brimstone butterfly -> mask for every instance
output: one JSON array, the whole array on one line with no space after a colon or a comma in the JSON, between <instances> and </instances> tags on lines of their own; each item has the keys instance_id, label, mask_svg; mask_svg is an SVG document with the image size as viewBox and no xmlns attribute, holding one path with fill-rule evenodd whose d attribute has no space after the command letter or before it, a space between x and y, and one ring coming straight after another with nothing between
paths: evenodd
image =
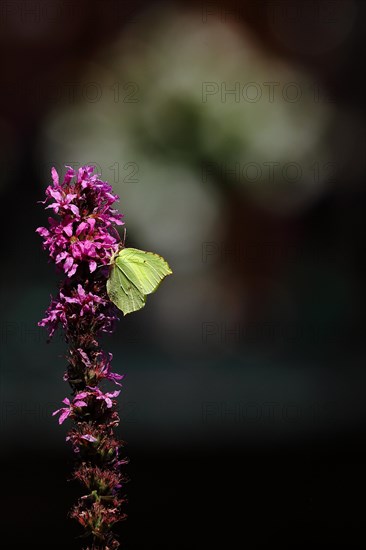
<instances>
[{"instance_id":1,"label":"brimstone butterfly","mask_svg":"<svg viewBox=\"0 0 366 550\"><path fill-rule=\"evenodd\" d=\"M125 315L132 312L137 311L145 306L146 299L147 295L155 291L166 276L173 273L165 259L157 254L140 250L133 248L123 248L112 258L110 274L107 283L107 291L110 299Z\"/></svg>"}]
</instances>

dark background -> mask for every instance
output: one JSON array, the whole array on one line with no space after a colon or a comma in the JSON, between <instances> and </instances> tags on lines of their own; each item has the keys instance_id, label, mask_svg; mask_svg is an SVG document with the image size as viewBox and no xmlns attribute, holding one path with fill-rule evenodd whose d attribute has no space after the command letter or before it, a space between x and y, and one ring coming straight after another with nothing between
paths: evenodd
<instances>
[{"instance_id":1,"label":"dark background","mask_svg":"<svg viewBox=\"0 0 366 550\"><path fill-rule=\"evenodd\" d=\"M131 134L121 129L126 122L112 101L84 101L80 88L91 82L90 70L107 60L102 70L116 72L114 43L127 58L125 81L137 83L141 94L136 104L124 106L141 144L130 142L142 180L151 181L151 195L134 194L136 185L115 183L129 230L127 244L157 250L171 262L174 272L140 314L122 319L117 332L104 343L114 354L115 370L128 374L120 398L120 436L127 441L129 518L119 529L123 548L201 549L284 545L365 548L365 378L364 366L363 247L364 105L365 3L353 1L194 2L172 5L104 1L83 2L2 1L0 18L1 70L0 138L1 148L2 299L1 318L1 464L2 538L10 548L79 548L78 528L67 519L67 511L79 494L78 487L67 481L72 465L72 455L64 441L65 432L50 415L68 391L62 381L65 348L60 334L47 346L45 333L36 326L58 281L34 231L47 220L37 201L42 199L52 164L63 165L77 159L87 163L83 147L88 138L94 145L93 154L106 176L111 175L103 139L111 139L115 145L114 161ZM170 61L183 49L181 36L169 35L182 16L201 38L210 26L255 42L270 72L273 57L316 82L330 100L334 120L323 135L316 126L306 145L314 143L312 161L322 158L322 143L331 143L333 175L308 201L301 188L278 187L261 201L244 186L244 192L221 167L233 150L242 155L242 142L231 140L231 117L212 128L215 136L228 132L218 158L207 153L211 129L205 128L206 103L189 102L183 87L179 96L168 95L170 83L163 82L161 101L164 111L155 118L153 139L144 125L150 116L151 87L162 63L184 80L187 67ZM196 177L191 186L181 186L179 200L166 189L181 177L183 167ZM219 30L217 40L224 54L216 63L229 66L233 55ZM206 163L216 162L210 188L200 174ZM157 164L169 167L169 181L153 172ZM214 200L215 213L208 221L204 204ZM191 63L201 90L199 65L194 54ZM50 135L63 125L68 126L59 142ZM243 140L250 146L254 127L247 126ZM275 160L270 146L262 151L262 159ZM85 125L71 121L86 109ZM277 133L270 124L274 142L281 137L281 116ZM159 50L159 40L167 37L168 48ZM271 207L294 202L300 197L296 207ZM123 49L135 40L133 54ZM145 228L151 211L155 212L153 222ZM156 66L147 56L156 53Z\"/></svg>"}]
</instances>

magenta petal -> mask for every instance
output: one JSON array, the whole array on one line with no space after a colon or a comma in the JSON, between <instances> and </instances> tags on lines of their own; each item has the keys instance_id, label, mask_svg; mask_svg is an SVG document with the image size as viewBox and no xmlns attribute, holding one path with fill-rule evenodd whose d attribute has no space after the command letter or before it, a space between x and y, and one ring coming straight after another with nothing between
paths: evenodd
<instances>
[{"instance_id":1,"label":"magenta petal","mask_svg":"<svg viewBox=\"0 0 366 550\"><path fill-rule=\"evenodd\" d=\"M89 358L87 354L80 348L78 348L78 351L80 355L82 358L82 360L85 365L85 366L90 367L91 365L90 359Z\"/></svg>"},{"instance_id":2,"label":"magenta petal","mask_svg":"<svg viewBox=\"0 0 366 550\"><path fill-rule=\"evenodd\" d=\"M67 419L71 412L71 410L69 409L63 409L63 411L60 416L59 419L59 423L60 425Z\"/></svg>"},{"instance_id":3,"label":"magenta petal","mask_svg":"<svg viewBox=\"0 0 366 550\"><path fill-rule=\"evenodd\" d=\"M84 289L81 284L78 284L77 290L80 298L84 299L86 294Z\"/></svg>"},{"instance_id":4,"label":"magenta petal","mask_svg":"<svg viewBox=\"0 0 366 550\"><path fill-rule=\"evenodd\" d=\"M49 195L53 197L57 202L61 202L62 200L62 196L60 192L55 190L51 188L49 188Z\"/></svg>"},{"instance_id":5,"label":"magenta petal","mask_svg":"<svg viewBox=\"0 0 366 550\"><path fill-rule=\"evenodd\" d=\"M118 380L122 380L124 377L124 375L122 375L115 373L110 373L106 378L112 381L117 385L121 386L123 385L119 383Z\"/></svg>"},{"instance_id":6,"label":"magenta petal","mask_svg":"<svg viewBox=\"0 0 366 550\"><path fill-rule=\"evenodd\" d=\"M110 376L108 376L107 379L109 379L109 380L114 382L117 385L121 387L122 387L122 384L117 381L118 380L114 378L116 377Z\"/></svg>"},{"instance_id":7,"label":"magenta petal","mask_svg":"<svg viewBox=\"0 0 366 550\"><path fill-rule=\"evenodd\" d=\"M88 226L89 225L85 222L81 222L78 226L78 227L76 231L76 236L79 236L81 232L87 228Z\"/></svg>"},{"instance_id":8,"label":"magenta petal","mask_svg":"<svg viewBox=\"0 0 366 550\"><path fill-rule=\"evenodd\" d=\"M84 391L83 392L79 392L75 397L75 399L82 399L89 396L89 393Z\"/></svg>"},{"instance_id":9,"label":"magenta petal","mask_svg":"<svg viewBox=\"0 0 366 550\"><path fill-rule=\"evenodd\" d=\"M52 166L51 173L53 182L55 187L58 186L59 186L59 177L57 172L55 168L53 167Z\"/></svg>"},{"instance_id":10,"label":"magenta petal","mask_svg":"<svg viewBox=\"0 0 366 550\"><path fill-rule=\"evenodd\" d=\"M73 232L73 224L71 221L70 223L65 226L64 226L63 230L67 236L71 237Z\"/></svg>"},{"instance_id":11,"label":"magenta petal","mask_svg":"<svg viewBox=\"0 0 366 550\"><path fill-rule=\"evenodd\" d=\"M93 231L95 226L95 222L96 222L95 218L88 218L87 223L89 224L91 232L92 231Z\"/></svg>"},{"instance_id":12,"label":"magenta petal","mask_svg":"<svg viewBox=\"0 0 366 550\"><path fill-rule=\"evenodd\" d=\"M77 304L78 302L79 301L75 298L73 298L65 296L64 299L66 303L72 303Z\"/></svg>"},{"instance_id":13,"label":"magenta petal","mask_svg":"<svg viewBox=\"0 0 366 550\"><path fill-rule=\"evenodd\" d=\"M78 184L79 183L84 179L84 167L80 167L78 170L77 177Z\"/></svg>"},{"instance_id":14,"label":"magenta petal","mask_svg":"<svg viewBox=\"0 0 366 550\"><path fill-rule=\"evenodd\" d=\"M70 270L68 272L68 277L72 277L75 273L77 271L78 265L79 264L74 263L74 264Z\"/></svg>"},{"instance_id":15,"label":"magenta petal","mask_svg":"<svg viewBox=\"0 0 366 550\"><path fill-rule=\"evenodd\" d=\"M49 232L46 228L42 227L38 227L35 231L43 237L48 237L50 233Z\"/></svg>"},{"instance_id":16,"label":"magenta petal","mask_svg":"<svg viewBox=\"0 0 366 550\"><path fill-rule=\"evenodd\" d=\"M56 256L55 261L57 263L58 263L67 257L67 252L62 252Z\"/></svg>"},{"instance_id":17,"label":"magenta petal","mask_svg":"<svg viewBox=\"0 0 366 550\"><path fill-rule=\"evenodd\" d=\"M70 251L74 258L80 260L82 259L82 252L81 254L82 247L82 243L78 242L77 242L70 246Z\"/></svg>"},{"instance_id":18,"label":"magenta petal","mask_svg":"<svg viewBox=\"0 0 366 550\"><path fill-rule=\"evenodd\" d=\"M64 180L64 185L68 185L73 177L74 177L75 171L70 166L66 166L68 169L65 175Z\"/></svg>"},{"instance_id":19,"label":"magenta petal","mask_svg":"<svg viewBox=\"0 0 366 550\"><path fill-rule=\"evenodd\" d=\"M86 434L81 436L81 439L83 439L90 442L95 442L98 440L95 437L89 434Z\"/></svg>"},{"instance_id":20,"label":"magenta petal","mask_svg":"<svg viewBox=\"0 0 366 550\"><path fill-rule=\"evenodd\" d=\"M55 202L56 203L53 203L47 206L46 209L50 209L52 208L56 214L58 213L59 209L59 203Z\"/></svg>"},{"instance_id":21,"label":"magenta petal","mask_svg":"<svg viewBox=\"0 0 366 550\"><path fill-rule=\"evenodd\" d=\"M77 400L74 404L75 407L86 407L87 405L87 403L86 402L81 400Z\"/></svg>"},{"instance_id":22,"label":"magenta petal","mask_svg":"<svg viewBox=\"0 0 366 550\"><path fill-rule=\"evenodd\" d=\"M92 247L92 245L91 241L88 240L83 243L84 245L84 251L88 253Z\"/></svg>"},{"instance_id":23,"label":"magenta petal","mask_svg":"<svg viewBox=\"0 0 366 550\"><path fill-rule=\"evenodd\" d=\"M89 268L91 273L95 271L97 267L97 263L95 261L91 261L89 264Z\"/></svg>"},{"instance_id":24,"label":"magenta petal","mask_svg":"<svg viewBox=\"0 0 366 550\"><path fill-rule=\"evenodd\" d=\"M70 210L77 216L79 216L79 208L75 205L71 204L70 206Z\"/></svg>"},{"instance_id":25,"label":"magenta petal","mask_svg":"<svg viewBox=\"0 0 366 550\"><path fill-rule=\"evenodd\" d=\"M72 266L74 262L74 259L70 256L65 260L64 265L64 270L65 272L69 271Z\"/></svg>"}]
</instances>

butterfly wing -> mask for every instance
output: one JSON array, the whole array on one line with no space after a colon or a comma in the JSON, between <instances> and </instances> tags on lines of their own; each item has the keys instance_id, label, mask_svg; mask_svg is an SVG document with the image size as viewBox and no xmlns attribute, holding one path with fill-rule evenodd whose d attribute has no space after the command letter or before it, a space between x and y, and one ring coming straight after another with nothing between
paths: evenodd
<instances>
[{"instance_id":1,"label":"butterfly wing","mask_svg":"<svg viewBox=\"0 0 366 550\"><path fill-rule=\"evenodd\" d=\"M143 251L133 248L124 248L117 256L116 263L124 273L129 280L145 295L153 293L158 287L164 278L172 272L167 262L159 255L154 253Z\"/></svg>"},{"instance_id":2,"label":"butterfly wing","mask_svg":"<svg viewBox=\"0 0 366 550\"><path fill-rule=\"evenodd\" d=\"M107 282L107 291L110 298L113 303L126 314L141 309L145 304L147 295L153 293L158 287L164 278L172 272L167 262L162 257L157 254L143 251L133 248L124 248L118 254L112 267L110 277Z\"/></svg>"},{"instance_id":3,"label":"butterfly wing","mask_svg":"<svg viewBox=\"0 0 366 550\"><path fill-rule=\"evenodd\" d=\"M107 284L107 292L110 299L125 315L132 312L137 311L145 306L146 297L141 292L126 276L122 270L115 264L111 267L111 272Z\"/></svg>"}]
</instances>

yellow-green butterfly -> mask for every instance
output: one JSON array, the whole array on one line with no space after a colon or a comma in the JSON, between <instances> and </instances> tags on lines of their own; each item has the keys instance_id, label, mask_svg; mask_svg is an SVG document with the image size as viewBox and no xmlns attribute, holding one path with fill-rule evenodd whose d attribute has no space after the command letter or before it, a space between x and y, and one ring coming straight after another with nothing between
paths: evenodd
<instances>
[{"instance_id":1,"label":"yellow-green butterfly","mask_svg":"<svg viewBox=\"0 0 366 550\"><path fill-rule=\"evenodd\" d=\"M166 276L173 273L165 259L157 254L140 250L133 248L123 248L112 258L110 275L107 281L107 291L110 299L125 315L132 312L137 311L145 306L146 299L147 295L155 291Z\"/></svg>"}]
</instances>

